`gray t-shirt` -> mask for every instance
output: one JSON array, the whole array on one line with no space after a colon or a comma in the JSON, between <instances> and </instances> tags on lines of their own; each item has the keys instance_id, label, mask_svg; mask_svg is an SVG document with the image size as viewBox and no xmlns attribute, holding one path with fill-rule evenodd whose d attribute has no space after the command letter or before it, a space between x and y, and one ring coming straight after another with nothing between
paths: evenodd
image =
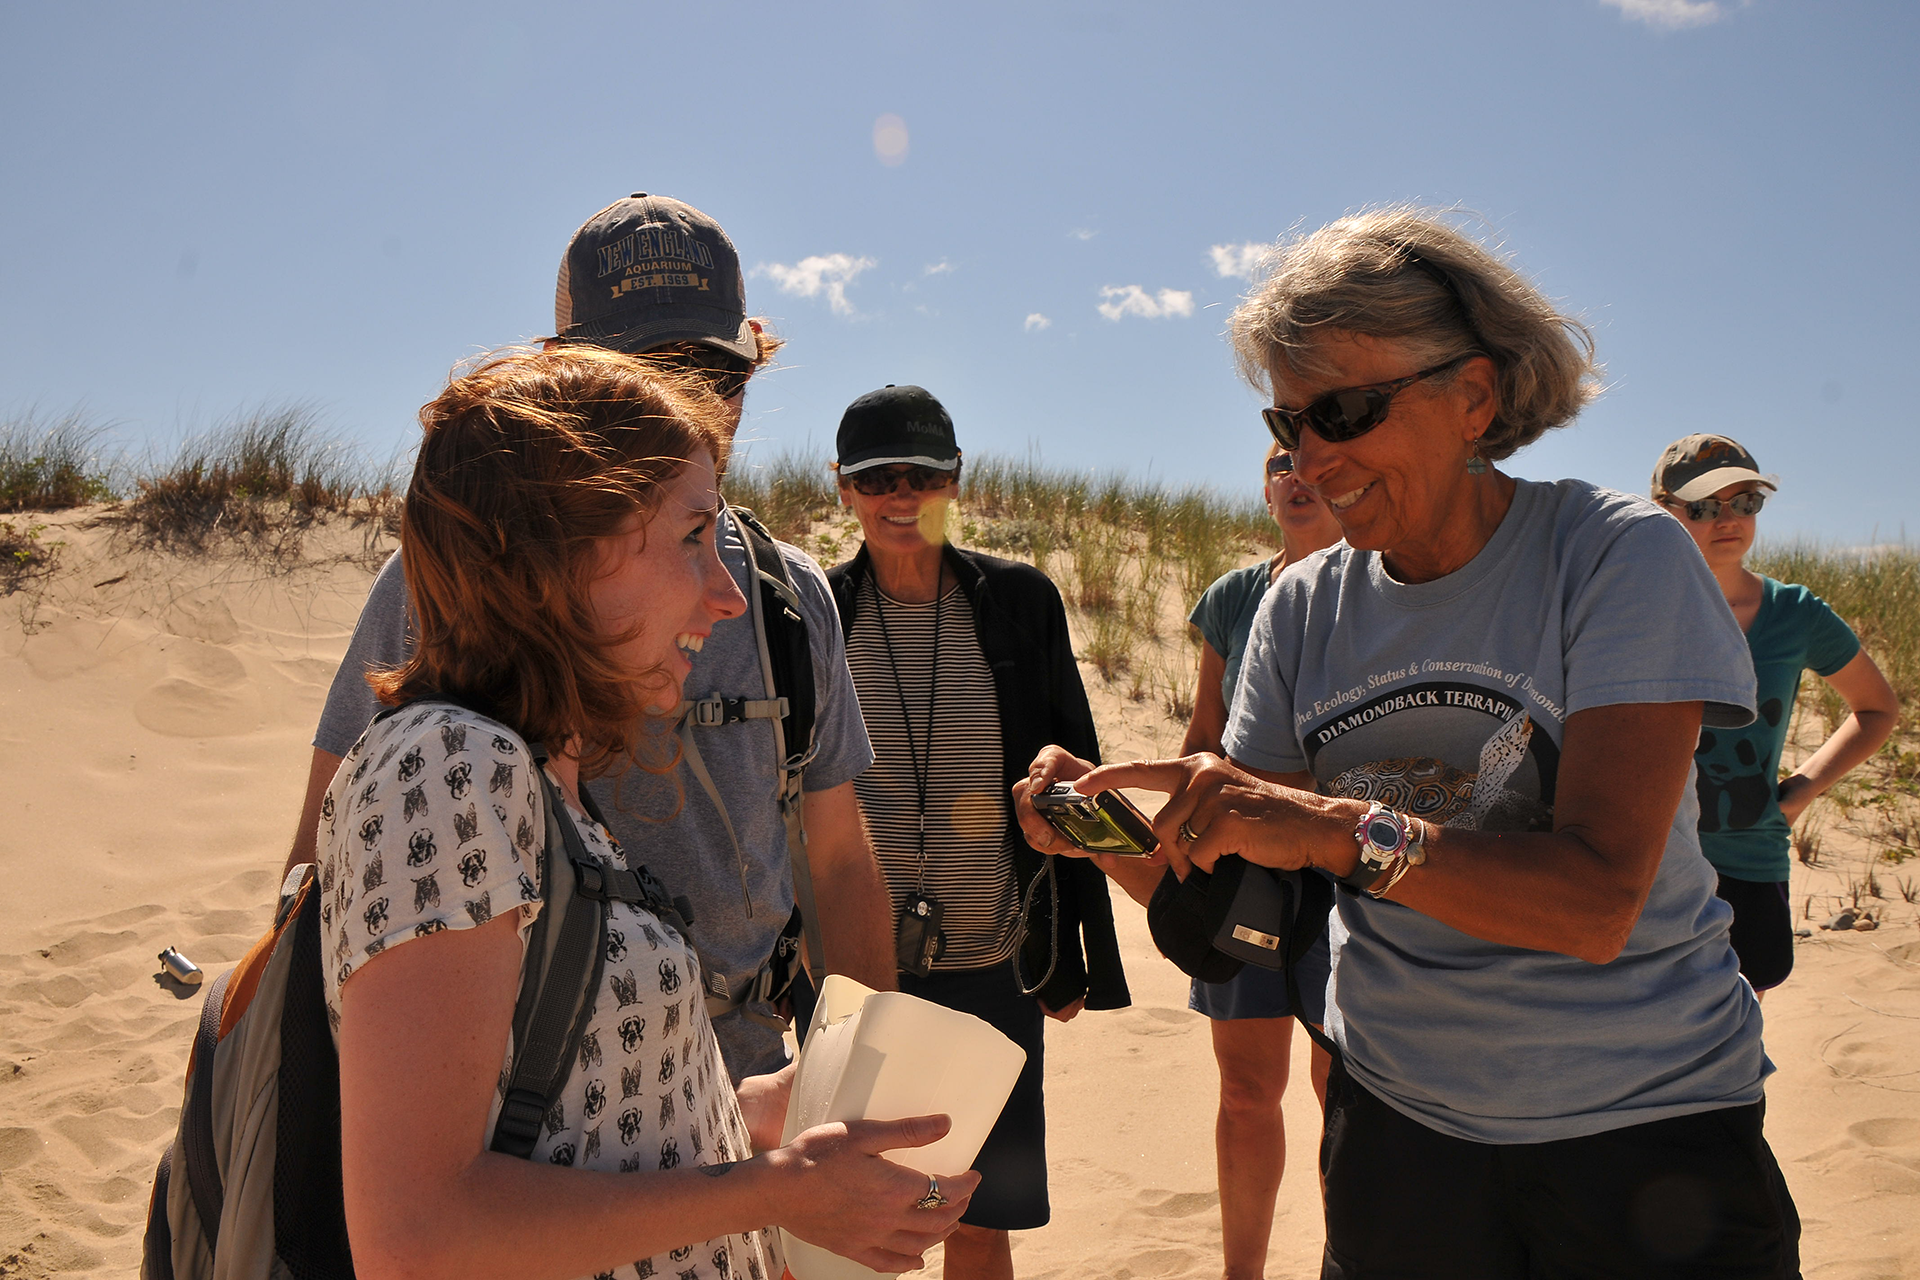
<instances>
[{"instance_id":1,"label":"gray t-shirt","mask_svg":"<svg viewBox=\"0 0 1920 1280\"><path fill-rule=\"evenodd\" d=\"M771 724L755 721L698 730L701 755L726 806L746 861L743 867L711 798L684 765L663 778L636 769L589 785L619 842L675 894L690 898L694 914L692 937L706 966L738 991L761 967L793 911L794 899L785 830L776 805L777 763ZM870 766L873 756L846 664L838 617L823 573L804 552L780 543L807 622L815 674L817 754L804 776L807 791L828 790L850 781ZM344 757L380 707L362 678L370 665L398 665L412 645L406 586L397 553L378 574L327 700L312 745ZM686 697L768 698L750 614L717 623L684 683ZM787 1059L779 1030L737 1008L713 1021L733 1079L779 1069ZM748 553L736 523L729 515L718 526L720 556L744 592L748 586Z\"/></svg>"},{"instance_id":2,"label":"gray t-shirt","mask_svg":"<svg viewBox=\"0 0 1920 1280\"><path fill-rule=\"evenodd\" d=\"M1449 826L1501 831L1550 831L1559 752L1567 716L1598 705L1704 700L1708 725L1744 724L1753 718L1754 678L1743 637L1697 549L1677 521L1646 500L1572 481L1519 483L1511 509L1488 544L1463 569L1430 583L1402 584L1387 576L1378 554L1337 546L1304 561L1271 587L1255 622L1224 744L1231 758L1264 771L1310 771L1325 794L1375 800ZM1698 849L1695 789L1687 786L1646 905L1621 955L1606 965L1481 941L1410 908L1341 890L1329 928L1334 956L1327 1020L1355 1078L1405 1114L1443 1133L1489 1144L1552 1141L1760 1099L1766 1074L1759 1007L1727 941L1730 908L1714 894L1715 874Z\"/></svg>"}]
</instances>

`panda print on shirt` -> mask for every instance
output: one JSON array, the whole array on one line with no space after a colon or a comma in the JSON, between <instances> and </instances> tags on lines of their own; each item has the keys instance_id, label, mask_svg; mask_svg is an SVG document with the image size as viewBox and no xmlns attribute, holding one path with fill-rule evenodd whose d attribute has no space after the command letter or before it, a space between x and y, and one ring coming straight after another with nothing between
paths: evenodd
<instances>
[{"instance_id":1,"label":"panda print on shirt","mask_svg":"<svg viewBox=\"0 0 1920 1280\"><path fill-rule=\"evenodd\" d=\"M322 804L319 870L328 1013L338 1037L341 986L359 969L389 949L442 930L478 927L505 913L518 912L522 941L540 908L545 819L539 776L526 745L506 727L450 703L421 703L374 722L345 758ZM531 1159L559 1166L637 1172L730 1162L753 1153L708 1020L696 954L678 932L642 905L610 903L601 982L566 1085L545 1116ZM769 1228L697 1243L600 1273L621 1280L654 1275L720 1280L781 1275L776 1238ZM625 853L607 830L570 806L567 811L591 857L610 866L628 867ZM508 1044L488 1125L491 1130L512 1066L512 1044ZM632 867L663 904L668 892L641 867Z\"/></svg>"}]
</instances>

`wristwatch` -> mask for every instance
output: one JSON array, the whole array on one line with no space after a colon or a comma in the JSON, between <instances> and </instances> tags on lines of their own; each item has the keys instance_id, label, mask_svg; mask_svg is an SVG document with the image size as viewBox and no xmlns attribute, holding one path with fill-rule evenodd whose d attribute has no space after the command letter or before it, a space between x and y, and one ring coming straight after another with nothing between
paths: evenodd
<instances>
[{"instance_id":1,"label":"wristwatch","mask_svg":"<svg viewBox=\"0 0 1920 1280\"><path fill-rule=\"evenodd\" d=\"M1342 879L1344 883L1357 890L1371 890L1404 865L1417 865L1424 860L1424 824L1420 825L1416 836L1416 821L1374 800L1354 829L1354 837L1359 847L1359 861L1354 871Z\"/></svg>"}]
</instances>

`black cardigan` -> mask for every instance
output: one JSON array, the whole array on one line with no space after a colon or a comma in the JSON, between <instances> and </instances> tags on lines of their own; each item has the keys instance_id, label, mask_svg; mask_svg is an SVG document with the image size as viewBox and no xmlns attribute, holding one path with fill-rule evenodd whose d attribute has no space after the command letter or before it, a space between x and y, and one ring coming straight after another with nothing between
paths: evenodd
<instances>
[{"instance_id":1,"label":"black cardigan","mask_svg":"<svg viewBox=\"0 0 1920 1280\"><path fill-rule=\"evenodd\" d=\"M995 683L1002 732L1004 797L1011 809L1011 785L1026 777L1032 761L1043 746L1056 743L1079 757L1099 762L1096 729L1071 648L1065 611L1057 588L1043 573L1030 566L948 546L944 557L971 605L978 639ZM1019 838L1014 843L1016 876L1022 901L1034 879L1053 863L1059 890L1059 950L1053 955L1054 930L1048 886L1040 885L1021 956L1022 973L1029 982L1054 965L1053 974L1037 995L1050 1008L1057 1010L1083 997L1089 1009L1122 1008L1131 1002L1121 962L1105 875L1086 858L1045 856ZM851 636L862 582L871 574L870 560L864 545L853 560L827 571L844 633Z\"/></svg>"}]
</instances>

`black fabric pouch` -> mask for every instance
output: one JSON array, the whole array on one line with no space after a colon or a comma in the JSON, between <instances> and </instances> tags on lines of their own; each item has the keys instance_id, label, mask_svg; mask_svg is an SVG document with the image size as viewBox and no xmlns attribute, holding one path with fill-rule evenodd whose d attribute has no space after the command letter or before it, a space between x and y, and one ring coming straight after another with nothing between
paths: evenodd
<instances>
[{"instance_id":1,"label":"black fabric pouch","mask_svg":"<svg viewBox=\"0 0 1920 1280\"><path fill-rule=\"evenodd\" d=\"M1149 930L1162 953L1186 974L1204 982L1226 982L1249 963L1277 972L1304 953L1324 927L1332 889L1323 877L1295 871L1278 871L1252 864L1237 856L1220 857L1212 874L1193 868L1183 883L1169 869L1147 907Z\"/></svg>"}]
</instances>

